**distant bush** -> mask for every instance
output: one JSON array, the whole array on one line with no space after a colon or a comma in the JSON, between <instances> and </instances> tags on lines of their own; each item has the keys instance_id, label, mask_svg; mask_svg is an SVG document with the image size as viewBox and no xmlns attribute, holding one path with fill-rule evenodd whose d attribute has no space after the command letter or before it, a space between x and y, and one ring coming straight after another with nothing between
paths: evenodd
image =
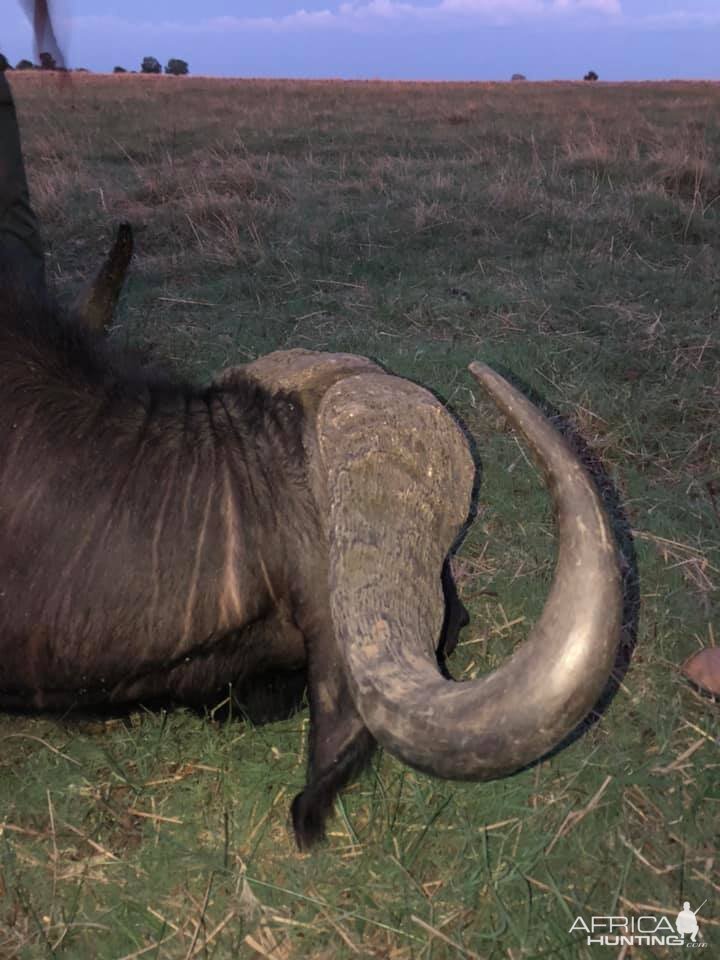
<instances>
[{"instance_id":1,"label":"distant bush","mask_svg":"<svg viewBox=\"0 0 720 960\"><path fill-rule=\"evenodd\" d=\"M12 70L12 67L8 61L4 54L0 53L0 72L3 72L7 70Z\"/></svg>"},{"instance_id":2,"label":"distant bush","mask_svg":"<svg viewBox=\"0 0 720 960\"><path fill-rule=\"evenodd\" d=\"M166 74L178 76L183 75L187 75L189 72L189 63L181 59L170 58L165 68L165 72Z\"/></svg>"},{"instance_id":3,"label":"distant bush","mask_svg":"<svg viewBox=\"0 0 720 960\"><path fill-rule=\"evenodd\" d=\"M527 79L525 75L521 73L514 73L511 78L512 83L513 82L526 81L526 78Z\"/></svg>"},{"instance_id":4,"label":"distant bush","mask_svg":"<svg viewBox=\"0 0 720 960\"><path fill-rule=\"evenodd\" d=\"M55 59L49 52L40 52L39 56L40 64L40 69L45 70L57 70L57 65Z\"/></svg>"},{"instance_id":5,"label":"distant bush","mask_svg":"<svg viewBox=\"0 0 720 960\"><path fill-rule=\"evenodd\" d=\"M593 82L599 80L598 75L595 71L591 70L585 74L583 80Z\"/></svg>"},{"instance_id":6,"label":"distant bush","mask_svg":"<svg viewBox=\"0 0 720 960\"><path fill-rule=\"evenodd\" d=\"M148 56L143 59L141 65L141 72L145 74L159 74L163 71L160 62L154 57Z\"/></svg>"},{"instance_id":7,"label":"distant bush","mask_svg":"<svg viewBox=\"0 0 720 960\"><path fill-rule=\"evenodd\" d=\"M113 73L116 74L126 73L127 71L124 67L120 66L115 66L113 69Z\"/></svg>"},{"instance_id":8,"label":"distant bush","mask_svg":"<svg viewBox=\"0 0 720 960\"><path fill-rule=\"evenodd\" d=\"M17 63L16 68L18 70L31 70L35 69L35 65L30 61L26 59L22 59Z\"/></svg>"}]
</instances>

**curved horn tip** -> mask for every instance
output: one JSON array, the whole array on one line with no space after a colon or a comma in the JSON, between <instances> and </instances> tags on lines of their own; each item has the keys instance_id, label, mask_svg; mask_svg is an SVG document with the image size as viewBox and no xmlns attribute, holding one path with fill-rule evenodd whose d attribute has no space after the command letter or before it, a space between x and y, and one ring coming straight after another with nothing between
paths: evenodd
<instances>
[{"instance_id":1,"label":"curved horn tip","mask_svg":"<svg viewBox=\"0 0 720 960\"><path fill-rule=\"evenodd\" d=\"M468 367L469 371L474 375L481 378L485 376L489 373L494 375L495 371L490 366L480 361L475 360L470 363Z\"/></svg>"}]
</instances>

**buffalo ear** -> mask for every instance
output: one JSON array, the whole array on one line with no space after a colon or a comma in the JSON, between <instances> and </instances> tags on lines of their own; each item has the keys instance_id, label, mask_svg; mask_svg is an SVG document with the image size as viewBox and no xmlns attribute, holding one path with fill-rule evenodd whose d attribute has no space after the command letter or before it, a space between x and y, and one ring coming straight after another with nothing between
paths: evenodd
<instances>
[{"instance_id":1,"label":"buffalo ear","mask_svg":"<svg viewBox=\"0 0 720 960\"><path fill-rule=\"evenodd\" d=\"M102 333L106 332L112 324L115 311L133 251L133 233L129 223L124 222L119 225L114 243L109 254L93 280L82 289L73 302L72 312L87 329Z\"/></svg>"}]
</instances>

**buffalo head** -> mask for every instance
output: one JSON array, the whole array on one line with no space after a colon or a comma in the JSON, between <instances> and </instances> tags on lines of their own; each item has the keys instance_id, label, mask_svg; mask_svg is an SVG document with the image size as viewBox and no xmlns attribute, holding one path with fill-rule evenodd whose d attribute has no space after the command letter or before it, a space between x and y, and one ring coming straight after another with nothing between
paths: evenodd
<instances>
[{"instance_id":1,"label":"buffalo head","mask_svg":"<svg viewBox=\"0 0 720 960\"><path fill-rule=\"evenodd\" d=\"M467 439L447 409L428 391L357 356L289 349L225 372L209 387L189 384L118 357L104 338L132 248L129 228L123 227L108 262L68 314L7 271L27 269L1 243L14 221L9 213L0 225L0 249L8 259L0 293L0 707L53 708L167 698L190 703L206 702L229 688L251 694L256 685L307 676L311 715L308 783L292 805L296 837L303 847L320 838L336 793L364 763L376 742L415 768L446 778L482 780L506 776L541 756L561 741L594 705L611 671L619 634L621 597L617 556L607 518L589 476L555 429L525 396L485 364L472 363L469 371L527 443L542 469L555 504L558 528L557 566L544 611L525 642L498 670L463 684L446 679L437 656L452 649L465 618L446 562L469 514L475 471Z\"/></svg>"}]
</instances>

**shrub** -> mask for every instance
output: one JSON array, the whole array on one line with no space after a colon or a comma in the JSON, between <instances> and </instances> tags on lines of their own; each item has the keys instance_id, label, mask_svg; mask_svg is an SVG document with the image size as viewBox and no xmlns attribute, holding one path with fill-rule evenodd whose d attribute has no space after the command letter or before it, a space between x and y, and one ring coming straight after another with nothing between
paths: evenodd
<instances>
[{"instance_id":1,"label":"shrub","mask_svg":"<svg viewBox=\"0 0 720 960\"><path fill-rule=\"evenodd\" d=\"M35 65L30 61L26 59L22 59L17 63L16 68L18 70L30 70L35 69Z\"/></svg>"},{"instance_id":2,"label":"shrub","mask_svg":"<svg viewBox=\"0 0 720 960\"><path fill-rule=\"evenodd\" d=\"M45 70L56 70L57 68L56 62L53 56L48 52L40 52L39 56L40 64L40 69Z\"/></svg>"},{"instance_id":3,"label":"shrub","mask_svg":"<svg viewBox=\"0 0 720 960\"><path fill-rule=\"evenodd\" d=\"M12 70L12 67L4 54L0 53L0 72L3 72L7 70Z\"/></svg>"},{"instance_id":4,"label":"shrub","mask_svg":"<svg viewBox=\"0 0 720 960\"><path fill-rule=\"evenodd\" d=\"M116 74L126 73L127 72L125 68L121 66L115 66L113 69L113 73Z\"/></svg>"},{"instance_id":5,"label":"shrub","mask_svg":"<svg viewBox=\"0 0 720 960\"><path fill-rule=\"evenodd\" d=\"M165 72L166 74L178 76L183 75L187 75L189 72L189 67L187 62L181 59L170 58L165 68Z\"/></svg>"},{"instance_id":6,"label":"shrub","mask_svg":"<svg viewBox=\"0 0 720 960\"><path fill-rule=\"evenodd\" d=\"M162 70L160 62L155 57L147 56L142 60L141 67L141 72L147 74L160 74Z\"/></svg>"},{"instance_id":7,"label":"shrub","mask_svg":"<svg viewBox=\"0 0 720 960\"><path fill-rule=\"evenodd\" d=\"M585 74L583 80L593 82L598 80L598 75L595 71L591 70Z\"/></svg>"},{"instance_id":8,"label":"shrub","mask_svg":"<svg viewBox=\"0 0 720 960\"><path fill-rule=\"evenodd\" d=\"M511 79L512 82L526 81L526 76L521 73L513 73Z\"/></svg>"}]
</instances>

